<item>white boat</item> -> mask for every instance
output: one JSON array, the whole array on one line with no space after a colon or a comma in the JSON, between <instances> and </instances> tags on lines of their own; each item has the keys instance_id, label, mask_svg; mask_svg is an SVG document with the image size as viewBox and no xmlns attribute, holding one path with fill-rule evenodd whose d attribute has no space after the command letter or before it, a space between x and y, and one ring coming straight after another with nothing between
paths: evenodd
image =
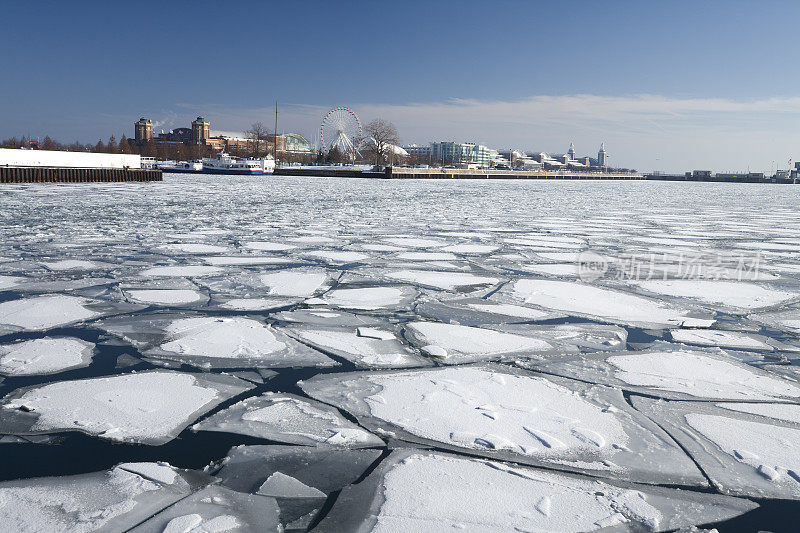
<instances>
[{"instance_id":1,"label":"white boat","mask_svg":"<svg viewBox=\"0 0 800 533\"><path fill-rule=\"evenodd\" d=\"M245 158L236 158L222 151L216 158L203 158L202 162L203 166L202 173L225 174L242 174L253 175L272 174L275 167L274 159L270 156L261 159Z\"/></svg>"},{"instance_id":2,"label":"white boat","mask_svg":"<svg viewBox=\"0 0 800 533\"><path fill-rule=\"evenodd\" d=\"M160 161L155 164L155 166L165 172L178 173L198 173L203 171L203 164L199 162L189 161Z\"/></svg>"}]
</instances>

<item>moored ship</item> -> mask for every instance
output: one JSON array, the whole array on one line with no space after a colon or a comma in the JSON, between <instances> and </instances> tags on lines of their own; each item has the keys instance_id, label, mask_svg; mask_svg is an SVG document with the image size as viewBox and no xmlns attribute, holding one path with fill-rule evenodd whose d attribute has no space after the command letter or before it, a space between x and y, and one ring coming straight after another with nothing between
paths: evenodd
<instances>
[{"instance_id":1,"label":"moored ship","mask_svg":"<svg viewBox=\"0 0 800 533\"><path fill-rule=\"evenodd\" d=\"M275 167L274 159L268 155L266 158L255 159L251 158L236 158L225 152L221 152L216 158L203 158L202 162L203 166L202 173L227 174L240 174L253 175L272 174Z\"/></svg>"}]
</instances>

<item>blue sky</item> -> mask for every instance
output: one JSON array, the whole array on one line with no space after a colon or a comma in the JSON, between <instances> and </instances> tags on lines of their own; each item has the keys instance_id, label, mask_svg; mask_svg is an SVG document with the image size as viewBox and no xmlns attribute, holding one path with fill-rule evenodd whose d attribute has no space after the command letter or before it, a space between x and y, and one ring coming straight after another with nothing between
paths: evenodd
<instances>
[{"instance_id":1,"label":"blue sky","mask_svg":"<svg viewBox=\"0 0 800 533\"><path fill-rule=\"evenodd\" d=\"M447 139L482 142L494 146L564 152L572 140L580 153L595 153L604 140L615 165L652 169L770 169L800 155L800 2L679 1L443 2L141 2L3 2L0 65L0 138L23 134L89 142L132 131L132 122L147 115L165 129L185 125L199 113L211 119L212 130L241 131L257 120L272 124L271 110L276 98L281 104L281 129L313 137L322 114L329 106L349 105L366 121L381 115L395 122L405 143Z\"/></svg>"}]
</instances>

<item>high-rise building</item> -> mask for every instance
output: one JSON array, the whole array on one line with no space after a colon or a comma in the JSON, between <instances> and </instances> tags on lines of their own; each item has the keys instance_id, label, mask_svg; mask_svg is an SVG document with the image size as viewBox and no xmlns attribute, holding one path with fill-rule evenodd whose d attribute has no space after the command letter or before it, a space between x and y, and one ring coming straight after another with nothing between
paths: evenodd
<instances>
[{"instance_id":1,"label":"high-rise building","mask_svg":"<svg viewBox=\"0 0 800 533\"><path fill-rule=\"evenodd\" d=\"M192 122L192 128L191 141L197 144L206 144L206 143L210 136L210 123L204 120L203 117L198 116L197 119Z\"/></svg>"},{"instance_id":2,"label":"high-rise building","mask_svg":"<svg viewBox=\"0 0 800 533\"><path fill-rule=\"evenodd\" d=\"M576 154L573 141L572 143L571 141L570 144L567 154L569 160L575 160L576 156Z\"/></svg>"},{"instance_id":3,"label":"high-rise building","mask_svg":"<svg viewBox=\"0 0 800 533\"><path fill-rule=\"evenodd\" d=\"M597 160L598 162L598 166L603 167L607 166L607 157L606 152L604 147L604 143L601 143L601 146L599 151Z\"/></svg>"},{"instance_id":4,"label":"high-rise building","mask_svg":"<svg viewBox=\"0 0 800 533\"><path fill-rule=\"evenodd\" d=\"M135 135L134 139L136 144L143 144L152 141L153 137L153 128L151 120L143 117L135 123Z\"/></svg>"}]
</instances>

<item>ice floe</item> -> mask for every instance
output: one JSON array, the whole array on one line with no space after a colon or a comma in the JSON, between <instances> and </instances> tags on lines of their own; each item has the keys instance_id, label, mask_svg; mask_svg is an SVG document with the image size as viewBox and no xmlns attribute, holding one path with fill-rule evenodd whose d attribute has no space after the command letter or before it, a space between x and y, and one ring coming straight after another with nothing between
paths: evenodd
<instances>
[{"instance_id":1,"label":"ice floe","mask_svg":"<svg viewBox=\"0 0 800 533\"><path fill-rule=\"evenodd\" d=\"M772 351L776 348L767 342L765 342L766 338L760 338L746 333L734 331L710 330L686 329L678 329L674 330L670 330L670 336L674 342L704 346L716 346L735 349L766 351Z\"/></svg>"},{"instance_id":2,"label":"ice floe","mask_svg":"<svg viewBox=\"0 0 800 533\"><path fill-rule=\"evenodd\" d=\"M15 330L44 330L72 324L102 316L102 312L90 308L89 304L96 303L89 299L67 295L55 294L8 301L0 303L0 334L4 329Z\"/></svg>"},{"instance_id":3,"label":"ice floe","mask_svg":"<svg viewBox=\"0 0 800 533\"><path fill-rule=\"evenodd\" d=\"M206 254L223 253L229 251L228 247L199 243L176 243L163 246L167 251L188 254Z\"/></svg>"},{"instance_id":4,"label":"ice floe","mask_svg":"<svg viewBox=\"0 0 800 533\"><path fill-rule=\"evenodd\" d=\"M396 337L393 331L383 324L377 328L373 327L370 332L360 327L342 327L292 326L285 329L289 334L304 342L325 352L344 358L361 368L399 368L425 366L431 364L402 344Z\"/></svg>"},{"instance_id":5,"label":"ice floe","mask_svg":"<svg viewBox=\"0 0 800 533\"><path fill-rule=\"evenodd\" d=\"M53 337L29 340L14 344L0 345L0 373L9 376L26 376L51 374L77 368L88 366L91 362L95 344L74 338Z\"/></svg>"},{"instance_id":6,"label":"ice floe","mask_svg":"<svg viewBox=\"0 0 800 533\"><path fill-rule=\"evenodd\" d=\"M212 431L242 434L278 442L311 446L320 445L357 448L384 445L382 440L344 418L336 409L312 400L286 393L268 392L260 396L248 398L196 424L193 429L197 431Z\"/></svg>"},{"instance_id":7,"label":"ice floe","mask_svg":"<svg viewBox=\"0 0 800 533\"><path fill-rule=\"evenodd\" d=\"M328 447L262 445L258 446L240 446L232 449L224 461L222 469L216 474L223 486L244 493L258 494L262 490L273 495L279 503L281 521L288 531L306 531L310 522L325 503L325 498L307 496L317 490L326 496L358 480L363 474L381 455L381 449L339 449ZM301 484L309 489L303 489L304 496L296 497Z\"/></svg>"},{"instance_id":8,"label":"ice floe","mask_svg":"<svg viewBox=\"0 0 800 533\"><path fill-rule=\"evenodd\" d=\"M196 304L207 302L208 298L205 294L199 291L187 289L132 289L125 291L129 298L138 303L167 306Z\"/></svg>"},{"instance_id":9,"label":"ice floe","mask_svg":"<svg viewBox=\"0 0 800 533\"><path fill-rule=\"evenodd\" d=\"M386 276L391 279L402 281L422 286L451 291L460 290L474 290L494 285L498 283L501 279L494 277L477 275L472 273L416 270L401 270L387 273Z\"/></svg>"},{"instance_id":10,"label":"ice floe","mask_svg":"<svg viewBox=\"0 0 800 533\"><path fill-rule=\"evenodd\" d=\"M210 265L219 267L224 266L246 266L269 265L275 265L291 263L291 259L284 257L245 256L209 256L202 259Z\"/></svg>"},{"instance_id":11,"label":"ice floe","mask_svg":"<svg viewBox=\"0 0 800 533\"><path fill-rule=\"evenodd\" d=\"M345 410L357 417L361 425L381 436L424 445L431 445L530 464L543 465L610 477L654 483L677 483L703 485L704 479L688 458L657 426L630 408L619 390L558 378L514 371L505 367L488 365L425 370L319 375L300 384L304 392L317 399Z\"/></svg>"},{"instance_id":12,"label":"ice floe","mask_svg":"<svg viewBox=\"0 0 800 533\"><path fill-rule=\"evenodd\" d=\"M727 494L767 498L800 499L800 424L797 420L797 405L773 403L757 404L714 404L701 402L663 401L640 397L632 397L633 405L663 426L691 455L720 491Z\"/></svg>"},{"instance_id":13,"label":"ice floe","mask_svg":"<svg viewBox=\"0 0 800 533\"><path fill-rule=\"evenodd\" d=\"M267 294L274 296L309 297L316 293L329 287L330 283L329 275L326 271L319 269L297 269L295 270L281 270L261 275L260 280L263 285L267 287Z\"/></svg>"},{"instance_id":14,"label":"ice floe","mask_svg":"<svg viewBox=\"0 0 800 533\"><path fill-rule=\"evenodd\" d=\"M99 265L95 262L86 260L66 259L52 262L42 262L41 264L48 269L52 271L64 271L87 270L91 270L97 268Z\"/></svg>"},{"instance_id":15,"label":"ice floe","mask_svg":"<svg viewBox=\"0 0 800 533\"><path fill-rule=\"evenodd\" d=\"M406 306L411 303L417 292L408 287L370 287L348 288L337 288L327 293L317 301L308 301L305 303L317 303L339 308L369 311Z\"/></svg>"},{"instance_id":16,"label":"ice floe","mask_svg":"<svg viewBox=\"0 0 800 533\"><path fill-rule=\"evenodd\" d=\"M558 360L518 362L522 366L559 375L617 387L630 391L672 399L773 401L778 400L795 400L800 398L800 383L764 371L718 352L694 350L660 350L656 348L650 351L615 354L582 354L578 356L568 356Z\"/></svg>"},{"instance_id":17,"label":"ice floe","mask_svg":"<svg viewBox=\"0 0 800 533\"><path fill-rule=\"evenodd\" d=\"M0 290L7 290L15 287L21 283L25 278L17 276L12 276L0 275Z\"/></svg>"},{"instance_id":18,"label":"ice floe","mask_svg":"<svg viewBox=\"0 0 800 533\"><path fill-rule=\"evenodd\" d=\"M552 350L553 346L546 341L529 337L462 325L415 321L405 325L405 335L425 352L436 356L440 361L450 364L455 364L497 359L504 357L535 354Z\"/></svg>"},{"instance_id":19,"label":"ice floe","mask_svg":"<svg viewBox=\"0 0 800 533\"><path fill-rule=\"evenodd\" d=\"M696 300L705 304L717 305L749 311L760 308L776 306L800 297L800 292L788 291L765 287L754 283L731 281L723 281L688 279L678 280L648 280L632 282L631 283L649 292L679 298L686 298Z\"/></svg>"},{"instance_id":20,"label":"ice floe","mask_svg":"<svg viewBox=\"0 0 800 533\"><path fill-rule=\"evenodd\" d=\"M416 308L417 313L422 316L437 319L443 322L472 326L491 324L537 321L548 320L565 316L560 313L550 312L520 305L501 303L489 300L476 298L465 298L461 299L440 301L432 300L422 301Z\"/></svg>"},{"instance_id":21,"label":"ice floe","mask_svg":"<svg viewBox=\"0 0 800 533\"><path fill-rule=\"evenodd\" d=\"M130 533L186 533L266 532L284 533L279 518L279 508L274 498L256 494L245 494L215 485L211 485L177 502L131 530Z\"/></svg>"},{"instance_id":22,"label":"ice floe","mask_svg":"<svg viewBox=\"0 0 800 533\"><path fill-rule=\"evenodd\" d=\"M159 266L146 269L139 274L144 277L200 277L217 275L222 273L223 269L214 266L200 265L176 265L172 266Z\"/></svg>"},{"instance_id":23,"label":"ice floe","mask_svg":"<svg viewBox=\"0 0 800 533\"><path fill-rule=\"evenodd\" d=\"M278 251L284 251L291 250L297 248L297 246L293 245L286 244L266 241L249 241L244 244L244 247L249 249L263 251L269 251L273 252Z\"/></svg>"},{"instance_id":24,"label":"ice floe","mask_svg":"<svg viewBox=\"0 0 800 533\"><path fill-rule=\"evenodd\" d=\"M145 351L143 355L153 360L184 362L199 367L234 368L250 367L331 366L337 364L315 350L310 349L289 338L283 333L268 325L247 317L189 317L174 319L163 325L166 341ZM128 325L123 323L123 330Z\"/></svg>"},{"instance_id":25,"label":"ice floe","mask_svg":"<svg viewBox=\"0 0 800 533\"><path fill-rule=\"evenodd\" d=\"M201 474L177 470L168 465L155 463L120 464L109 471L60 477L26 479L0 483L0 530L18 533L38 533L43 532L86 533L96 531L125 531L190 494L198 482L208 482L208 477Z\"/></svg>"},{"instance_id":26,"label":"ice floe","mask_svg":"<svg viewBox=\"0 0 800 533\"><path fill-rule=\"evenodd\" d=\"M160 370L54 383L15 390L4 398L1 403L0 432L16 434L33 434L68 431L78 431L110 440L158 445L169 441L196 418L220 403L251 388L250 384L231 376L204 374L191 374Z\"/></svg>"},{"instance_id":27,"label":"ice floe","mask_svg":"<svg viewBox=\"0 0 800 533\"><path fill-rule=\"evenodd\" d=\"M687 310L670 306L657 300L583 283L563 281L522 279L513 283L507 294L511 297L525 303L574 315L618 323L643 326L679 325L687 318Z\"/></svg>"},{"instance_id":28,"label":"ice floe","mask_svg":"<svg viewBox=\"0 0 800 533\"><path fill-rule=\"evenodd\" d=\"M348 487L339 495L333 508L315 530L320 532L361 531L381 532L414 531L435 532L455 530L472 532L501 531L506 532L601 531L664 531L732 518L755 508L757 504L743 499L656 487L606 482L594 479L476 459L431 452L404 450L393 452L365 481Z\"/></svg>"}]
</instances>

